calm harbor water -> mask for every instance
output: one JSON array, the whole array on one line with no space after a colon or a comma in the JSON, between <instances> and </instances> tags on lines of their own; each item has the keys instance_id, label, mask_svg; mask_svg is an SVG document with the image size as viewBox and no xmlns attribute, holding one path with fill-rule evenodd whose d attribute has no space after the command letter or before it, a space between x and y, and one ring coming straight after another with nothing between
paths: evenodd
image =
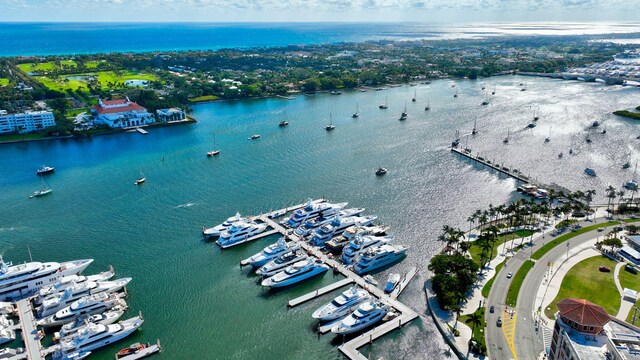
<instances>
[{"instance_id":1,"label":"calm harbor water","mask_svg":"<svg viewBox=\"0 0 640 360\"><path fill-rule=\"evenodd\" d=\"M406 271L415 264L425 267L429 258L442 246L435 240L443 223L467 228L466 217L476 209L514 199L516 183L453 155L447 150L456 129L470 134L475 117L481 133L461 143L493 159L513 165L545 182L556 182L573 190L596 188L600 197L608 184L619 187L634 171L620 169L628 157L633 164L637 161L640 130L635 122L609 115L612 110L637 106L637 89L564 81L507 76L473 81L439 80L430 85L390 88L384 91L346 92L340 96L323 94L291 100L273 99L205 104L194 107L198 124L151 130L148 136L131 133L87 139L0 145L0 252L7 260L28 261L28 245L36 261L96 258L88 273L99 272L114 264L118 277L131 276L128 318L141 309L146 320L142 330L122 343L96 353L92 359L111 359L115 351L131 342L161 339L166 350L159 359L342 359L336 348L342 339L327 335L317 337L310 313L331 298L331 294L288 311L286 301L334 281L332 273L285 291L262 291L255 276L238 266L239 260L259 251L276 237L221 252L214 243L200 240L201 225L215 225L236 212L254 214L323 196L367 208L366 213L379 215L379 221L391 225L398 242L410 247L409 256L392 271ZM363 350L388 359L439 357L444 346L431 323L417 321ZM56 167L56 173L46 178L55 192L47 197L28 200L28 195L41 186L33 171L43 163ZM425 302L421 287L426 278L417 276L400 300L424 314ZM212 148L214 132L222 154L210 159L204 155ZM481 87L497 91L489 106L479 106L485 97ZM540 117L536 129L524 129L539 107ZM142 170L148 182L138 188L132 184ZM386 177L373 176L378 165L390 169ZM404 123L397 120L406 101L409 117ZM582 173L587 164L599 173L592 179ZM329 133L323 129L331 115L337 128ZM276 125L285 115L291 126L281 129ZM454 100L452 83L457 85L461 96ZM357 103L361 118L350 119ZM596 131L589 127L597 119L603 125ZM262 134L260 140L246 141L251 134ZM377 109L388 98L389 110ZM501 143L509 130L511 143ZM522 93L518 84L525 82L528 90ZM387 271L375 275L384 282ZM583 140L589 133L593 141L590 145ZM433 110L423 111L428 100ZM411 103L415 90L419 101ZM568 156L570 146L577 155ZM604 126L608 134L598 134Z\"/></svg>"}]
</instances>

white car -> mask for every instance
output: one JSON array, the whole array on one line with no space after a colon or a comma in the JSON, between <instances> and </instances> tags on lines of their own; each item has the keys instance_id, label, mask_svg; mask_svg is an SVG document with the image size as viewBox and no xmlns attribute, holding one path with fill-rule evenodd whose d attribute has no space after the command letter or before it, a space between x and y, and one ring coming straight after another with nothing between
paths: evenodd
<instances>
[{"instance_id":1,"label":"white car","mask_svg":"<svg viewBox=\"0 0 640 360\"><path fill-rule=\"evenodd\" d=\"M510 272L507 274L507 278L509 279L512 278L513 275L512 272Z\"/></svg>"}]
</instances>

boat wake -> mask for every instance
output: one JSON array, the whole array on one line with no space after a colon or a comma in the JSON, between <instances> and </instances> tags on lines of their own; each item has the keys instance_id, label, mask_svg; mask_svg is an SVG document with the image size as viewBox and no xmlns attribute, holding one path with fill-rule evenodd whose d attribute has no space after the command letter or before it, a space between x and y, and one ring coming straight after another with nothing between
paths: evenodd
<instances>
[{"instance_id":1,"label":"boat wake","mask_svg":"<svg viewBox=\"0 0 640 360\"><path fill-rule=\"evenodd\" d=\"M15 227L9 227L5 228L0 228L0 233L6 232L15 231L19 230L19 228Z\"/></svg>"},{"instance_id":2,"label":"boat wake","mask_svg":"<svg viewBox=\"0 0 640 360\"><path fill-rule=\"evenodd\" d=\"M186 208L196 205L196 203L185 203L187 204L182 204L175 207L177 208Z\"/></svg>"}]
</instances>

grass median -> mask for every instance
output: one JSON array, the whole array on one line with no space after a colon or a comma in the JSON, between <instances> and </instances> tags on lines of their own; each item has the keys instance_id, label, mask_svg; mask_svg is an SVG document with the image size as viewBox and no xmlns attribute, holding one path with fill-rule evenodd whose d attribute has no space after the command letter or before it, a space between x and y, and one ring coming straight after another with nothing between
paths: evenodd
<instances>
[{"instance_id":1,"label":"grass median","mask_svg":"<svg viewBox=\"0 0 640 360\"><path fill-rule=\"evenodd\" d=\"M555 247L565 242L570 239L587 232L601 228L607 227L620 224L620 222L616 221L610 221L605 223L597 224L581 228L577 230L560 236L551 241L543 246L532 254L531 258L537 260L541 258L548 252Z\"/></svg>"},{"instance_id":2,"label":"grass median","mask_svg":"<svg viewBox=\"0 0 640 360\"><path fill-rule=\"evenodd\" d=\"M492 285L494 281L504 264L504 261L502 262L496 266L494 276L489 280L487 282L483 287L481 292L483 297L488 298Z\"/></svg>"},{"instance_id":3,"label":"grass median","mask_svg":"<svg viewBox=\"0 0 640 360\"><path fill-rule=\"evenodd\" d=\"M506 300L506 304L514 308L517 304L517 300L520 289L525 278L528 273L533 267L535 263L531 260L527 260L520 268L517 273L513 276L512 281L508 290Z\"/></svg>"}]
</instances>

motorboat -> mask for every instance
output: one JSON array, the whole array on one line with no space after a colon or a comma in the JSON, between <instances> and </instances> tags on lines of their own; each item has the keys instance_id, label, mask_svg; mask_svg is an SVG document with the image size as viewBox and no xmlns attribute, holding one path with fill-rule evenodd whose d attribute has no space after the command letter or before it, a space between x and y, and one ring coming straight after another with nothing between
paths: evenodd
<instances>
[{"instance_id":1,"label":"motorboat","mask_svg":"<svg viewBox=\"0 0 640 360\"><path fill-rule=\"evenodd\" d=\"M354 119L359 117L359 107L357 103L356 110L352 115L352 119L353 117Z\"/></svg>"},{"instance_id":2,"label":"motorboat","mask_svg":"<svg viewBox=\"0 0 640 360\"><path fill-rule=\"evenodd\" d=\"M260 267L264 265L270 261L287 252L294 251L300 247L297 243L293 242L287 243L284 237L282 237L275 243L271 244L263 249L262 251L246 259L241 261L241 265L250 265L253 267Z\"/></svg>"},{"instance_id":3,"label":"motorboat","mask_svg":"<svg viewBox=\"0 0 640 360\"><path fill-rule=\"evenodd\" d=\"M112 309L101 314L87 315L78 317L72 322L63 325L59 332L54 332L54 340L59 340L73 335L77 333L77 331L81 329L89 323L101 324L108 325L116 322L125 312L126 308L115 307Z\"/></svg>"},{"instance_id":4,"label":"motorboat","mask_svg":"<svg viewBox=\"0 0 640 360\"><path fill-rule=\"evenodd\" d=\"M59 355L58 359L54 357L55 360L81 360L87 358L93 352L89 351L75 351L75 352ZM55 357L55 352L54 355Z\"/></svg>"},{"instance_id":5,"label":"motorboat","mask_svg":"<svg viewBox=\"0 0 640 360\"><path fill-rule=\"evenodd\" d=\"M261 284L263 287L276 288L292 285L321 274L327 271L330 268L320 260L312 258L307 258L307 259L297 262L285 269L285 270L263 280Z\"/></svg>"},{"instance_id":6,"label":"motorboat","mask_svg":"<svg viewBox=\"0 0 640 360\"><path fill-rule=\"evenodd\" d=\"M383 244L383 245L372 247L362 252L358 257L353 269L354 272L359 275L365 274L405 258L407 248L401 245L397 245Z\"/></svg>"},{"instance_id":7,"label":"motorboat","mask_svg":"<svg viewBox=\"0 0 640 360\"><path fill-rule=\"evenodd\" d=\"M223 249L236 245L249 238L265 231L267 227L267 224L247 221L238 221L232 225L229 229L222 233L216 242Z\"/></svg>"},{"instance_id":8,"label":"motorboat","mask_svg":"<svg viewBox=\"0 0 640 360\"><path fill-rule=\"evenodd\" d=\"M345 317L358 308L360 304L371 299L371 297L367 291L354 285L353 287L345 291L330 302L317 309L312 315L312 317L321 321L330 321Z\"/></svg>"},{"instance_id":9,"label":"motorboat","mask_svg":"<svg viewBox=\"0 0 640 360\"><path fill-rule=\"evenodd\" d=\"M329 224L323 226L319 229L312 232L310 243L316 246L321 247L332 238L341 234L349 227L357 224L366 226L372 224L377 218L377 216L350 216L352 217L336 218Z\"/></svg>"},{"instance_id":10,"label":"motorboat","mask_svg":"<svg viewBox=\"0 0 640 360\"><path fill-rule=\"evenodd\" d=\"M40 305L43 299L51 295L64 291L68 287L85 282L99 282L106 281L112 278L115 274L113 267L110 266L109 270L93 275L86 276L82 275L71 275L62 277L55 283L41 288L38 292L37 296L34 300L34 304Z\"/></svg>"},{"instance_id":11,"label":"motorboat","mask_svg":"<svg viewBox=\"0 0 640 360\"><path fill-rule=\"evenodd\" d=\"M308 201L302 209L296 209L290 217L282 222L282 224L290 228L296 228L306 221L312 219L319 217L323 217L327 218L336 214L348 204L347 202L334 204L321 202Z\"/></svg>"},{"instance_id":12,"label":"motorboat","mask_svg":"<svg viewBox=\"0 0 640 360\"><path fill-rule=\"evenodd\" d=\"M53 173L55 170L55 168L50 166L42 165L43 166L36 170L36 175L43 175Z\"/></svg>"},{"instance_id":13,"label":"motorboat","mask_svg":"<svg viewBox=\"0 0 640 360\"><path fill-rule=\"evenodd\" d=\"M388 172L386 168L380 167L375 171L375 175L377 176L381 176L384 175Z\"/></svg>"},{"instance_id":14,"label":"motorboat","mask_svg":"<svg viewBox=\"0 0 640 360\"><path fill-rule=\"evenodd\" d=\"M330 115L330 122L326 127L325 125L325 130L330 131L334 130L336 127L333 123L331 113Z\"/></svg>"},{"instance_id":15,"label":"motorboat","mask_svg":"<svg viewBox=\"0 0 640 360\"><path fill-rule=\"evenodd\" d=\"M591 126L594 127L599 127L600 125L601 124L597 121L594 121Z\"/></svg>"},{"instance_id":16,"label":"motorboat","mask_svg":"<svg viewBox=\"0 0 640 360\"><path fill-rule=\"evenodd\" d=\"M96 283L98 282L83 282L79 284L75 283L67 288L62 292L48 296L41 301L41 305L36 309L38 317L42 318L50 315L70 305L70 304L84 296L104 292L108 294L118 292L124 288L133 278L123 278L118 280Z\"/></svg>"},{"instance_id":17,"label":"motorboat","mask_svg":"<svg viewBox=\"0 0 640 360\"><path fill-rule=\"evenodd\" d=\"M145 182L146 181L146 177L141 177L137 179L134 183L134 185L139 185Z\"/></svg>"},{"instance_id":18,"label":"motorboat","mask_svg":"<svg viewBox=\"0 0 640 360\"><path fill-rule=\"evenodd\" d=\"M384 288L384 292L387 293L391 293L396 287L399 283L401 278L400 274L394 273L390 274L389 275L387 281Z\"/></svg>"},{"instance_id":19,"label":"motorboat","mask_svg":"<svg viewBox=\"0 0 640 360\"><path fill-rule=\"evenodd\" d=\"M262 136L258 134L255 134L246 139L249 140L253 140L258 139Z\"/></svg>"},{"instance_id":20,"label":"motorboat","mask_svg":"<svg viewBox=\"0 0 640 360\"><path fill-rule=\"evenodd\" d=\"M344 248L341 257L342 262L348 265L352 264L356 259L357 255L358 255L366 249L373 246L390 243L394 240L394 237L388 236L377 236L368 235L364 236L358 236L347 245Z\"/></svg>"},{"instance_id":21,"label":"motorboat","mask_svg":"<svg viewBox=\"0 0 640 360\"><path fill-rule=\"evenodd\" d=\"M35 294L43 287L57 282L60 278L71 275L75 275L81 272L94 261L91 259L77 260L59 263L57 262L32 262L15 265L5 262L0 255L0 301L5 301L19 299Z\"/></svg>"},{"instance_id":22,"label":"motorboat","mask_svg":"<svg viewBox=\"0 0 640 360\"><path fill-rule=\"evenodd\" d=\"M229 229L235 223L239 221L247 220L240 215L240 213L237 213L233 216L228 218L222 223L211 228L207 228L203 227L203 236L208 237L218 237L223 232Z\"/></svg>"},{"instance_id":23,"label":"motorboat","mask_svg":"<svg viewBox=\"0 0 640 360\"><path fill-rule=\"evenodd\" d=\"M594 177L596 176L596 173L594 169L587 167L586 169L585 167L584 173L589 176Z\"/></svg>"},{"instance_id":24,"label":"motorboat","mask_svg":"<svg viewBox=\"0 0 640 360\"><path fill-rule=\"evenodd\" d=\"M10 342L14 340L15 340L16 336L15 331L4 328L0 328L0 344L2 344Z\"/></svg>"},{"instance_id":25,"label":"motorboat","mask_svg":"<svg viewBox=\"0 0 640 360\"><path fill-rule=\"evenodd\" d=\"M121 350L116 354L115 359L118 360L134 360L141 359L161 351L161 349L159 338L155 344L145 343L147 344L135 343L126 348Z\"/></svg>"},{"instance_id":26,"label":"motorboat","mask_svg":"<svg viewBox=\"0 0 640 360\"><path fill-rule=\"evenodd\" d=\"M126 303L123 298L122 300L123 294L114 294L99 293L86 296L74 302L69 306L53 314L38 321L37 324L44 327L49 327L60 326L73 321L80 316L98 314L111 309L115 307L115 306L126 307Z\"/></svg>"},{"instance_id":27,"label":"motorboat","mask_svg":"<svg viewBox=\"0 0 640 360\"><path fill-rule=\"evenodd\" d=\"M562 158L563 157L563 153L562 152L558 154L558 158Z\"/></svg>"},{"instance_id":28,"label":"motorboat","mask_svg":"<svg viewBox=\"0 0 640 360\"><path fill-rule=\"evenodd\" d=\"M370 284L376 287L379 285L378 282L373 276L369 275L365 275L364 277L363 275L363 281L364 279L367 284Z\"/></svg>"},{"instance_id":29,"label":"motorboat","mask_svg":"<svg viewBox=\"0 0 640 360\"><path fill-rule=\"evenodd\" d=\"M0 349L0 359L5 360L9 360L15 358L19 353L16 349L8 348L3 348L5 349ZM22 353L23 349L19 352Z\"/></svg>"},{"instance_id":30,"label":"motorboat","mask_svg":"<svg viewBox=\"0 0 640 360\"><path fill-rule=\"evenodd\" d=\"M283 119L283 120L280 121L278 125L280 127L285 127L289 125L289 122Z\"/></svg>"},{"instance_id":31,"label":"motorboat","mask_svg":"<svg viewBox=\"0 0 640 360\"><path fill-rule=\"evenodd\" d=\"M303 251L299 250L291 251L281 255L275 259L270 261L261 267L256 271L256 274L266 277L272 276L285 269L289 266L294 264L300 261L306 260L308 257Z\"/></svg>"},{"instance_id":32,"label":"motorboat","mask_svg":"<svg viewBox=\"0 0 640 360\"><path fill-rule=\"evenodd\" d=\"M637 180L631 180L626 183L625 182L624 188L628 189L633 191L638 190L638 185L639 185Z\"/></svg>"},{"instance_id":33,"label":"motorboat","mask_svg":"<svg viewBox=\"0 0 640 360\"><path fill-rule=\"evenodd\" d=\"M335 218L341 218L353 216L356 216L364 212L365 208L351 208L349 209L340 210L337 215L327 218L323 217L319 217L308 221L294 230L295 234L302 237L309 235L312 231L332 222Z\"/></svg>"},{"instance_id":34,"label":"motorboat","mask_svg":"<svg viewBox=\"0 0 640 360\"><path fill-rule=\"evenodd\" d=\"M534 128L536 127L536 123L534 122L530 123L527 125L527 128Z\"/></svg>"},{"instance_id":35,"label":"motorboat","mask_svg":"<svg viewBox=\"0 0 640 360\"><path fill-rule=\"evenodd\" d=\"M330 252L334 253L341 252L345 245L351 241L357 236L361 236L370 235L379 236L384 235L389 228L388 226L367 226L355 225L357 226L352 226L346 229L340 236L336 236L325 244L325 248Z\"/></svg>"},{"instance_id":36,"label":"motorboat","mask_svg":"<svg viewBox=\"0 0 640 360\"><path fill-rule=\"evenodd\" d=\"M8 318L7 314L1 314L0 317L0 329L10 327L14 325L14 321Z\"/></svg>"},{"instance_id":37,"label":"motorboat","mask_svg":"<svg viewBox=\"0 0 640 360\"><path fill-rule=\"evenodd\" d=\"M53 360L58 360L65 359L66 354L72 354L76 352L84 352L91 351L118 341L128 336L141 327L144 322L142 315L109 325L91 323L79 330L75 336L65 339L60 342L60 347L53 355Z\"/></svg>"},{"instance_id":38,"label":"motorboat","mask_svg":"<svg viewBox=\"0 0 640 360\"><path fill-rule=\"evenodd\" d=\"M336 326L331 329L332 332L338 334L350 334L367 328L375 324L384 318L387 314L388 310L386 306L376 300L370 300L362 304L350 315L341 321Z\"/></svg>"}]
</instances>

